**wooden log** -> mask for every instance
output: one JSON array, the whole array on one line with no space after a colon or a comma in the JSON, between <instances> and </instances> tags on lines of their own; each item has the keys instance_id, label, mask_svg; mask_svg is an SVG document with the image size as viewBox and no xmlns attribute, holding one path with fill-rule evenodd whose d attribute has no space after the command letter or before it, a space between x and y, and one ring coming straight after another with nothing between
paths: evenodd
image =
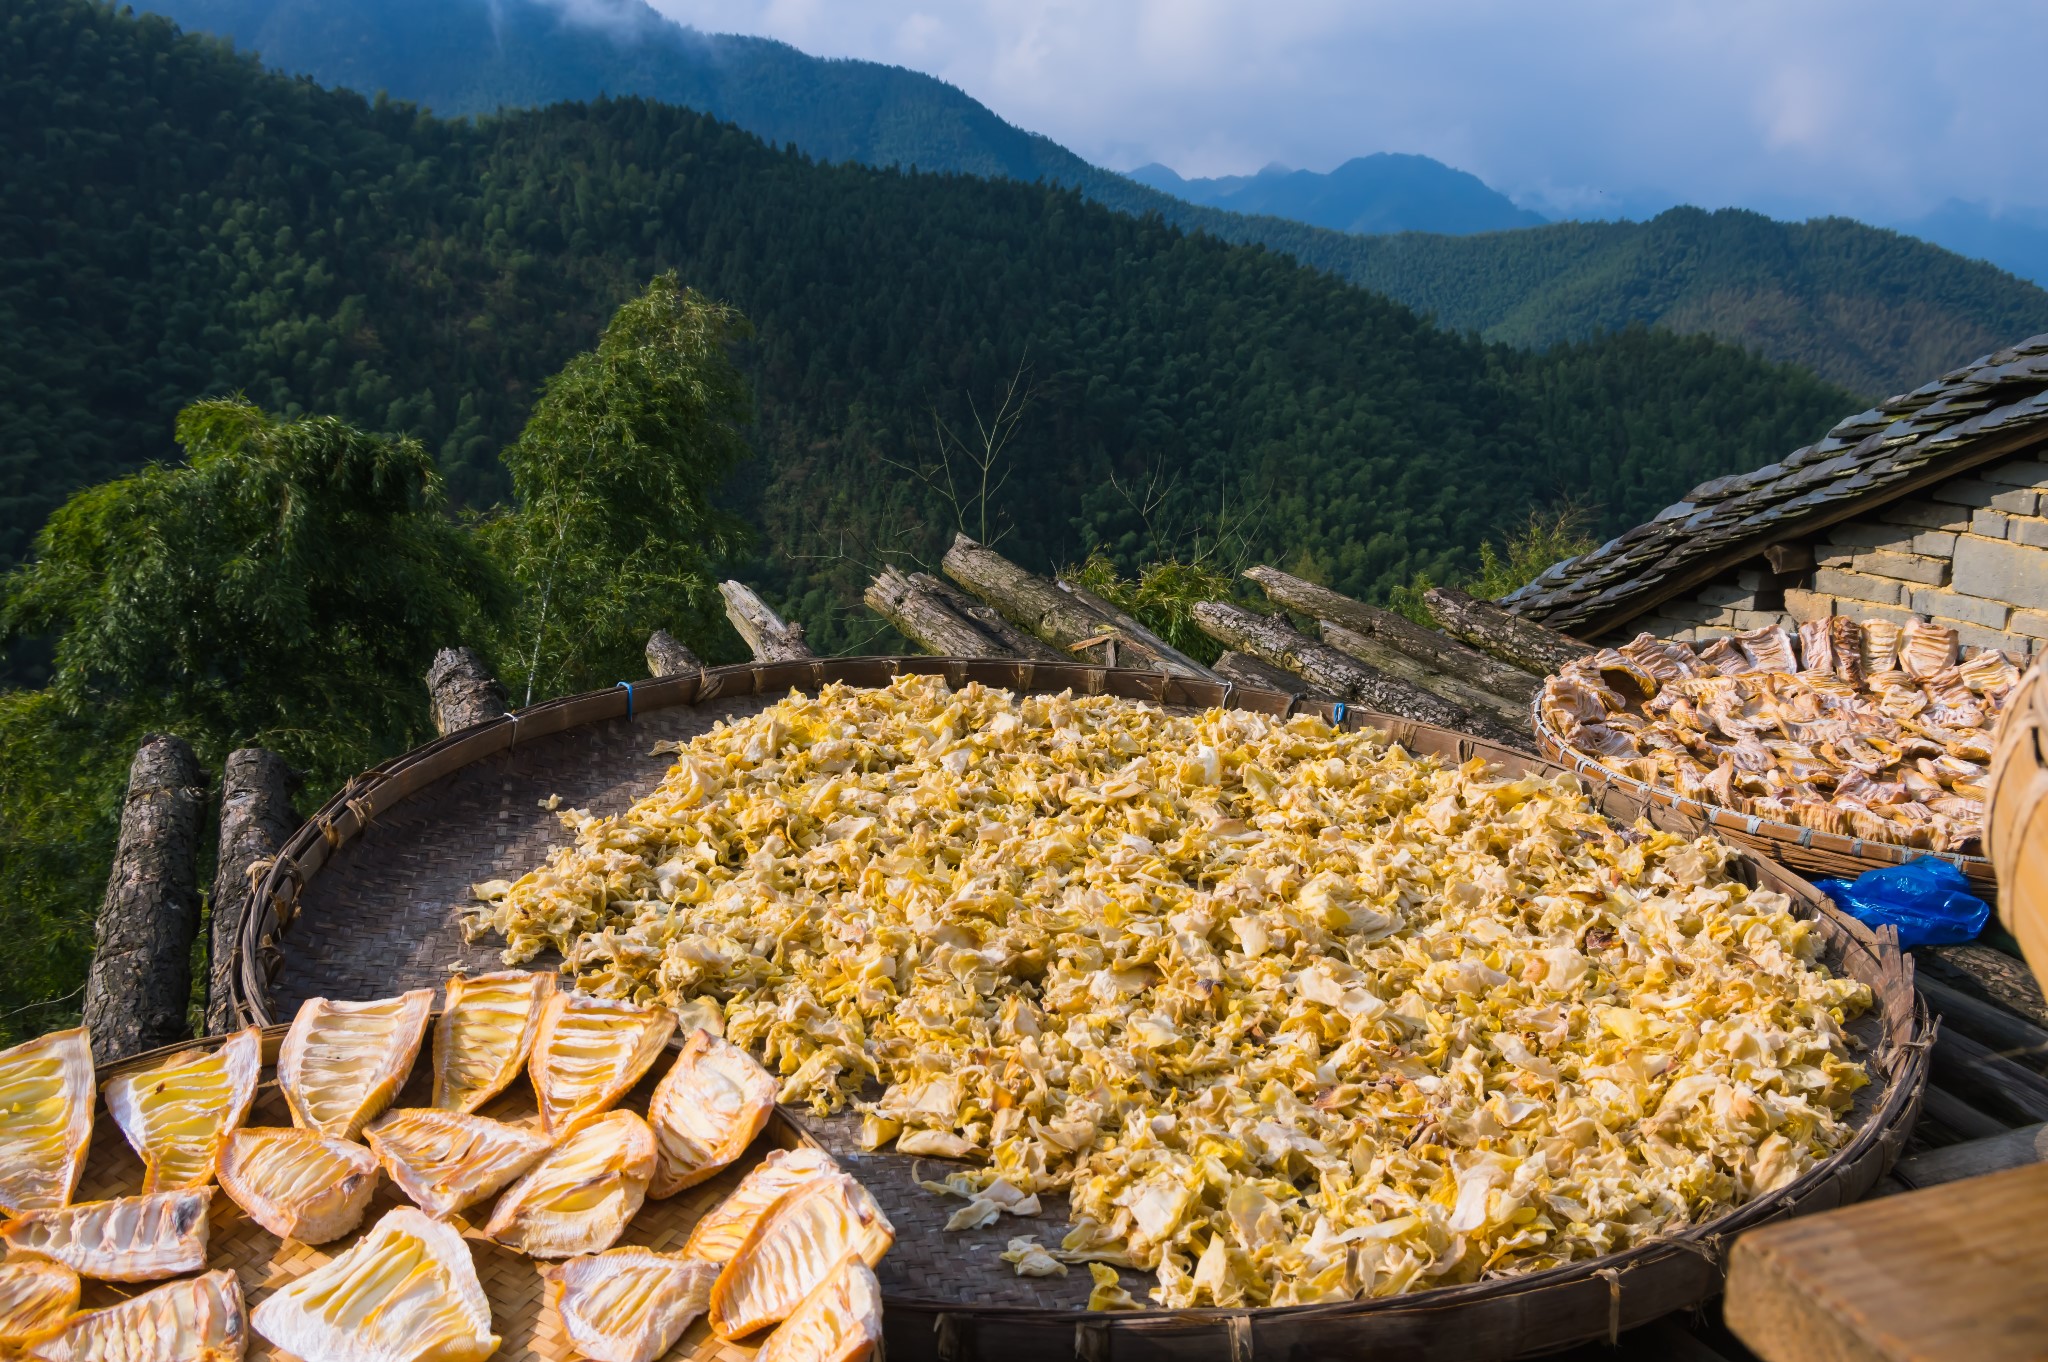
<instances>
[{"instance_id":1,"label":"wooden log","mask_svg":"<svg viewBox=\"0 0 2048 1362\"><path fill-rule=\"evenodd\" d=\"M912 572L908 577L913 586L942 600L957 614L976 623L1010 655L1031 660L1053 662L1072 661L1072 654L1064 654L1040 639L1018 628L987 603L969 595L942 579L925 572Z\"/></svg>"},{"instance_id":2,"label":"wooden log","mask_svg":"<svg viewBox=\"0 0 2048 1362\"><path fill-rule=\"evenodd\" d=\"M1452 587L1427 590L1424 599L1433 617L1451 634L1494 656L1539 675L1551 673L1567 663L1594 650L1591 645L1513 613L1492 602L1478 600Z\"/></svg>"},{"instance_id":3,"label":"wooden log","mask_svg":"<svg viewBox=\"0 0 2048 1362\"><path fill-rule=\"evenodd\" d=\"M1055 579L1055 587L1071 595L1109 622L1127 645L1134 646L1148 657L1150 664L1156 669L1197 679L1222 680L1217 672L1177 649L1114 604L1077 584L1063 579Z\"/></svg>"},{"instance_id":4,"label":"wooden log","mask_svg":"<svg viewBox=\"0 0 2048 1362\"><path fill-rule=\"evenodd\" d=\"M705 663L689 648L664 629L657 629L647 640L645 655L650 675L656 677L691 674L705 670Z\"/></svg>"},{"instance_id":5,"label":"wooden log","mask_svg":"<svg viewBox=\"0 0 2048 1362\"><path fill-rule=\"evenodd\" d=\"M1943 1088L1930 1084L1923 1090L1922 1117L1937 1123L1962 1140L1972 1140L1999 1135L2011 1128L2009 1123L1988 1115Z\"/></svg>"},{"instance_id":6,"label":"wooden log","mask_svg":"<svg viewBox=\"0 0 2048 1362\"><path fill-rule=\"evenodd\" d=\"M2048 1078L1999 1057L1996 1053L1957 1031L1938 1029L1932 1054L1931 1074L1942 1086L1981 1110L2017 1125L2048 1121Z\"/></svg>"},{"instance_id":7,"label":"wooden log","mask_svg":"<svg viewBox=\"0 0 2048 1362\"><path fill-rule=\"evenodd\" d=\"M208 1034L225 1034L239 1026L230 991L235 945L254 894L255 885L299 822L291 800L299 779L280 755L254 746L231 752L224 768L216 869L209 898L209 962L205 1029Z\"/></svg>"},{"instance_id":8,"label":"wooden log","mask_svg":"<svg viewBox=\"0 0 2048 1362\"><path fill-rule=\"evenodd\" d=\"M1767 1362L2038 1362L2048 1330L2042 1285L2048 1274L2048 1164L2037 1164L1769 1224L1738 1237L1732 1249L1723 1316L1732 1333Z\"/></svg>"},{"instance_id":9,"label":"wooden log","mask_svg":"<svg viewBox=\"0 0 2048 1362\"><path fill-rule=\"evenodd\" d=\"M1062 652L1066 659L1078 658L1105 665L1133 666L1216 679L1214 673L1187 658L1104 602L1099 610L1087 594L1062 589L1055 581L1032 573L963 534L957 536L942 562L944 573L1016 625Z\"/></svg>"},{"instance_id":10,"label":"wooden log","mask_svg":"<svg viewBox=\"0 0 2048 1362\"><path fill-rule=\"evenodd\" d=\"M1303 677L1311 687L1377 711L1467 733L1527 751L1534 749L1530 733L1511 729L1489 715L1477 714L1303 635L1279 618L1259 615L1228 602L1200 602L1193 609L1197 624L1218 641Z\"/></svg>"},{"instance_id":11,"label":"wooden log","mask_svg":"<svg viewBox=\"0 0 2048 1362\"><path fill-rule=\"evenodd\" d=\"M1988 1047L2002 1057L2041 1072L2048 1072L2048 1032L2015 1014L1968 995L1923 974L1916 975L1915 985L1945 1026Z\"/></svg>"},{"instance_id":12,"label":"wooden log","mask_svg":"<svg viewBox=\"0 0 2048 1362\"><path fill-rule=\"evenodd\" d=\"M1327 619L1317 622L1323 642L1389 674L1407 680L1463 708L1495 717L1513 728L1529 728L1529 706L1487 691L1432 668L1404 652Z\"/></svg>"},{"instance_id":13,"label":"wooden log","mask_svg":"<svg viewBox=\"0 0 2048 1362\"><path fill-rule=\"evenodd\" d=\"M466 646L441 649L436 655L426 677L436 731L443 737L507 713L506 692L490 673L476 652Z\"/></svg>"},{"instance_id":14,"label":"wooden log","mask_svg":"<svg viewBox=\"0 0 2048 1362\"><path fill-rule=\"evenodd\" d=\"M1912 952L1916 965L1916 977L1932 977L1963 994L1991 1002L2048 1030L2048 1002L2025 962L1982 944L1968 943L1948 946L1918 947Z\"/></svg>"},{"instance_id":15,"label":"wooden log","mask_svg":"<svg viewBox=\"0 0 2048 1362\"><path fill-rule=\"evenodd\" d=\"M806 660L815 656L804 640L802 625L782 620L752 589L735 580L727 580L719 585L728 618L757 661L768 662Z\"/></svg>"},{"instance_id":16,"label":"wooden log","mask_svg":"<svg viewBox=\"0 0 2048 1362\"><path fill-rule=\"evenodd\" d=\"M1898 1161L1892 1174L1908 1187L1926 1187L2048 1161L2048 1123L2039 1123L1916 1154Z\"/></svg>"},{"instance_id":17,"label":"wooden log","mask_svg":"<svg viewBox=\"0 0 2048 1362\"><path fill-rule=\"evenodd\" d=\"M1218 659L1215 669L1223 678L1241 685L1277 691L1284 694L1304 696L1320 700L1333 700L1341 697L1314 690L1304 678L1269 664L1249 654L1228 649Z\"/></svg>"},{"instance_id":18,"label":"wooden log","mask_svg":"<svg viewBox=\"0 0 2048 1362\"><path fill-rule=\"evenodd\" d=\"M82 1006L96 1064L104 1065L140 1052L179 1041L189 1035L188 1014L191 990L190 952L200 924L197 866L207 780L189 744L170 734L146 737L132 762L114 861L97 921L95 949Z\"/></svg>"},{"instance_id":19,"label":"wooden log","mask_svg":"<svg viewBox=\"0 0 2048 1362\"><path fill-rule=\"evenodd\" d=\"M866 604L928 653L943 656L976 657L1005 656L1007 650L972 619L958 614L943 598L918 589L906 575L892 567L883 567L862 596Z\"/></svg>"},{"instance_id":20,"label":"wooden log","mask_svg":"<svg viewBox=\"0 0 2048 1362\"><path fill-rule=\"evenodd\" d=\"M1270 599L1293 610L1342 627L1417 660L1429 668L1492 695L1506 698L1526 709L1540 687L1539 679L1521 668L1504 663L1446 634L1417 624L1398 613L1361 602L1262 564L1245 571L1244 576L1258 584Z\"/></svg>"}]
</instances>

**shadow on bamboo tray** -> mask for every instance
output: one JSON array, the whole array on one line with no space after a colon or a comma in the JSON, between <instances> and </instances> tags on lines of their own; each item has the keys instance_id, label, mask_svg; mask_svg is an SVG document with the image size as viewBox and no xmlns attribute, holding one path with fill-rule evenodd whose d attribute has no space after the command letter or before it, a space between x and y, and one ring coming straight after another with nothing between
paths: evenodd
<instances>
[{"instance_id":1,"label":"shadow on bamboo tray","mask_svg":"<svg viewBox=\"0 0 2048 1362\"><path fill-rule=\"evenodd\" d=\"M442 983L451 967L500 968L494 942L465 943L458 918L472 882L522 874L566 838L542 800L614 814L659 782L669 759L649 754L654 741L687 739L720 721L757 713L793 688L810 691L830 682L878 686L905 672L1028 691L1109 694L1187 710L1222 705L1275 714L1305 711L1335 719L1333 707L1254 688L1086 665L912 657L741 665L564 698L454 734L357 777L294 836L262 882L239 944L234 989L243 1019L267 1025L288 1019L305 997L369 998ZM1748 854L1739 874L1787 894L1823 933L1827 964L1870 985L1878 1006L1854 1027L1874 1081L1858 1094L1850 1143L1798 1180L1708 1223L1618 1254L1537 1273L1364 1302L1252 1310L1158 1310L1114 1315L1086 1312L1087 1277L1020 1279L996 1256L1009 1235L1032 1233L1055 1243L1065 1228L1065 1200L1050 1199L1043 1222L946 1235L939 1228L953 1206L916 1188L917 1159L858 1151L845 1121L786 1109L783 1117L852 1166L899 1227L899 1243L881 1265L891 1362L931 1359L1246 1359L1335 1355L1476 1361L1534 1354L1601 1338L1708 1299L1720 1290L1726 1241L1742 1229L1788 1214L1831 1208L1862 1197L1895 1160L1916 1115L1926 1075L1926 1020L1894 936L1878 936L1837 912L1805 881L1773 862ZM1555 774L1564 769L1454 732L1350 709L1344 726L1382 728L1413 751L1457 762L1476 755L1516 772ZM1587 786L1603 814L1696 836L1699 822L1606 785Z\"/></svg>"}]
</instances>

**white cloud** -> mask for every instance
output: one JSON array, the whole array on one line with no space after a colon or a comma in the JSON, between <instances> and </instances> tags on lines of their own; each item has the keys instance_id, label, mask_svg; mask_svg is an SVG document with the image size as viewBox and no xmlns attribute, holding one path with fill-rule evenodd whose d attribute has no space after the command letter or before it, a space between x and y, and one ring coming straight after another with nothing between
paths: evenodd
<instances>
[{"instance_id":1,"label":"white cloud","mask_svg":"<svg viewBox=\"0 0 2048 1362\"><path fill-rule=\"evenodd\" d=\"M2048 49L2048 6L1960 0L1938 7L1898 0L1547 0L953 0L651 0L663 12L706 30L772 35L818 55L858 57L910 66L953 82L1016 124L1046 134L1097 163L1123 168L1158 159L1189 175L1247 172L1272 161L1320 170L1373 150L1423 152L1470 171L1525 201L1563 211L1592 205L1745 204L1788 215L1842 211L1874 219L1910 215L1951 197L2003 206L2048 209L2048 139L2041 135L2039 53Z\"/></svg>"}]
</instances>

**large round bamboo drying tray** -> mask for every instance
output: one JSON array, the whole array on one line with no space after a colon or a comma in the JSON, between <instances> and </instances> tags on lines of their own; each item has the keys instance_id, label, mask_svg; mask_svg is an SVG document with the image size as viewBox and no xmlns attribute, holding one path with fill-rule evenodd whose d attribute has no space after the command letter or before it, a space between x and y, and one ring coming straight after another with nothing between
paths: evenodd
<instances>
[{"instance_id":1,"label":"large round bamboo drying tray","mask_svg":"<svg viewBox=\"0 0 2048 1362\"><path fill-rule=\"evenodd\" d=\"M1225 705L1276 714L1305 711L1387 731L1411 750L1459 762L1475 755L1517 771L1557 773L1558 767L1442 729L1252 688L1086 665L919 657L753 664L667 678L561 699L454 734L358 777L293 837L261 882L235 961L236 1003L245 1018L267 1025L288 1018L306 996L366 998L442 983L451 966L498 967L498 942L464 943L457 918L473 881L523 873L567 837L542 800L613 813L656 784L671 759L649 754L654 741L690 738L724 719L756 713L793 688L809 691L834 681L873 687L913 671L1030 692L1106 693L1186 710ZM1830 965L1870 984L1879 1006L1856 1026L1874 1082L1859 1094L1851 1143L1798 1181L1709 1223L1620 1254L1536 1274L1371 1301L1280 1309L1087 1313L1088 1274L1020 1279L996 1257L1010 1235L1034 1233L1053 1244L1065 1233L1065 1198L1051 1197L1038 1220L949 1235L939 1229L956 1204L917 1189L917 1176L941 1176L942 1162L858 1150L851 1121L786 1110L787 1120L830 1149L872 1190L899 1229L898 1243L881 1265L891 1360L1226 1359L1337 1355L1476 1361L1534 1354L1597 1338L1697 1304L1720 1290L1723 1248L1736 1232L1785 1214L1830 1208L1860 1198L1895 1159L1916 1115L1925 1079L1925 1019L1892 933L1874 934L1836 911L1806 882L1763 858L1747 858L1745 875L1786 893L1821 925ZM1697 822L1603 784L1589 789L1603 813L1697 834ZM1149 1278L1126 1271L1125 1281L1142 1299Z\"/></svg>"},{"instance_id":2,"label":"large round bamboo drying tray","mask_svg":"<svg viewBox=\"0 0 2048 1362\"><path fill-rule=\"evenodd\" d=\"M1990 794L1986 823L1986 845L2000 882L1999 912L2044 988L2048 988L2048 659L2036 661L2009 699L2001 721L1988 781Z\"/></svg>"},{"instance_id":3,"label":"large round bamboo drying tray","mask_svg":"<svg viewBox=\"0 0 2048 1362\"><path fill-rule=\"evenodd\" d=\"M1598 785L1609 787L1644 805L1667 809L1700 821L1722 837L1807 874L1852 879L1868 871L1933 855L1954 865L1967 877L1974 893L1989 902L1996 902L1999 880L1988 857L1915 848L1898 843L1860 838L1813 829L1688 798L1669 788L1640 781L1603 765L1597 757L1574 748L1546 722L1540 710L1541 693L1531 703L1530 720L1543 755Z\"/></svg>"}]
</instances>

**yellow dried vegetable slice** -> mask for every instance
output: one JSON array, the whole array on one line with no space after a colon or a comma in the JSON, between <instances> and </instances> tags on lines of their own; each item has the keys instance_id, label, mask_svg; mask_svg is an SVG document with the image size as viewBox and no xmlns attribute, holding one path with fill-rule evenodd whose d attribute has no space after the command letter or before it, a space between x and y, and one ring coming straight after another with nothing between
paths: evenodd
<instances>
[{"instance_id":1,"label":"yellow dried vegetable slice","mask_svg":"<svg viewBox=\"0 0 2048 1362\"><path fill-rule=\"evenodd\" d=\"M871 1267L857 1256L849 1256L820 1283L769 1337L754 1362L862 1362L878 1353L882 1338L881 1291Z\"/></svg>"},{"instance_id":2,"label":"yellow dried vegetable slice","mask_svg":"<svg viewBox=\"0 0 2048 1362\"><path fill-rule=\"evenodd\" d=\"M407 1206L388 1211L366 1235L331 1261L264 1299L250 1316L257 1333L304 1362L479 1362L496 1351L500 1340L492 1331L490 1310L467 1245L453 1228Z\"/></svg>"},{"instance_id":3,"label":"yellow dried vegetable slice","mask_svg":"<svg viewBox=\"0 0 2048 1362\"><path fill-rule=\"evenodd\" d=\"M555 993L555 975L541 972L505 971L470 977L455 975L447 984L444 1010L435 1030L433 1049L434 1067L432 1105L445 1111L473 1112L512 1083L530 1055L544 1006Z\"/></svg>"},{"instance_id":4,"label":"yellow dried vegetable slice","mask_svg":"<svg viewBox=\"0 0 2048 1362\"><path fill-rule=\"evenodd\" d=\"M496 1192L535 1164L550 1148L550 1140L536 1132L473 1114L422 1108L393 1109L364 1130L367 1141L392 1181L421 1209L442 1220Z\"/></svg>"},{"instance_id":5,"label":"yellow dried vegetable slice","mask_svg":"<svg viewBox=\"0 0 2048 1362\"><path fill-rule=\"evenodd\" d=\"M0 1225L0 1239L11 1254L25 1254L60 1262L84 1276L105 1281L134 1282L155 1280L204 1268L206 1263L211 1187L83 1203L59 1209L30 1212Z\"/></svg>"},{"instance_id":6,"label":"yellow dried vegetable slice","mask_svg":"<svg viewBox=\"0 0 2048 1362\"><path fill-rule=\"evenodd\" d=\"M243 1128L231 1134L223 1151L218 1174L221 1187L252 1219L277 1236L309 1244L327 1243L357 1228L377 1186L377 1159L363 1146L294 1127Z\"/></svg>"},{"instance_id":7,"label":"yellow dried vegetable slice","mask_svg":"<svg viewBox=\"0 0 2048 1362\"><path fill-rule=\"evenodd\" d=\"M68 1203L82 1173L94 1116L93 1067L88 1033L83 1027L48 1034L0 1053L0 1213L10 1214L62 1207Z\"/></svg>"},{"instance_id":8,"label":"yellow dried vegetable slice","mask_svg":"<svg viewBox=\"0 0 2048 1362\"><path fill-rule=\"evenodd\" d=\"M873 1266L894 1242L893 1227L870 1195L854 1178L842 1174L816 1180L787 1195L760 1221L715 1282L709 1311L712 1330L721 1338L740 1338L788 1317L849 1253Z\"/></svg>"},{"instance_id":9,"label":"yellow dried vegetable slice","mask_svg":"<svg viewBox=\"0 0 2048 1362\"><path fill-rule=\"evenodd\" d=\"M762 1217L788 1193L810 1181L842 1172L838 1164L822 1149L802 1148L771 1151L761 1163L747 1173L732 1192L695 1224L683 1250L687 1256L719 1264L728 1263Z\"/></svg>"},{"instance_id":10,"label":"yellow dried vegetable slice","mask_svg":"<svg viewBox=\"0 0 2048 1362\"><path fill-rule=\"evenodd\" d=\"M298 1125L336 1138L357 1139L364 1125L389 1106L411 1071L433 1003L433 990L423 989L372 1002L339 1002L317 997L304 1001L280 1049L275 1075Z\"/></svg>"},{"instance_id":11,"label":"yellow dried vegetable slice","mask_svg":"<svg viewBox=\"0 0 2048 1362\"><path fill-rule=\"evenodd\" d=\"M675 1028L675 1016L669 1009L558 992L546 1002L528 1068L547 1132L557 1140L614 1106L651 1066Z\"/></svg>"},{"instance_id":12,"label":"yellow dried vegetable slice","mask_svg":"<svg viewBox=\"0 0 2048 1362\"><path fill-rule=\"evenodd\" d=\"M761 1130L774 1106L777 1081L740 1048L701 1029L691 1032L675 1062L654 1091L647 1116L657 1138L658 1160L649 1195L661 1199L708 1179L738 1158Z\"/></svg>"},{"instance_id":13,"label":"yellow dried vegetable slice","mask_svg":"<svg viewBox=\"0 0 2048 1362\"><path fill-rule=\"evenodd\" d=\"M0 1265L0 1350L19 1346L32 1337L47 1335L61 1325L77 1307L82 1286L78 1275L67 1266L45 1260L29 1259Z\"/></svg>"},{"instance_id":14,"label":"yellow dried vegetable slice","mask_svg":"<svg viewBox=\"0 0 2048 1362\"><path fill-rule=\"evenodd\" d=\"M643 1203L656 1158L654 1137L645 1120L628 1110L602 1114L556 1147L501 1196L483 1233L492 1240L536 1258L562 1258L598 1252L613 1245Z\"/></svg>"},{"instance_id":15,"label":"yellow dried vegetable slice","mask_svg":"<svg viewBox=\"0 0 2048 1362\"><path fill-rule=\"evenodd\" d=\"M668 1351L691 1323L706 1310L717 1266L678 1255L629 1246L540 1268L548 1298L578 1354L595 1362L651 1362Z\"/></svg>"},{"instance_id":16,"label":"yellow dried vegetable slice","mask_svg":"<svg viewBox=\"0 0 2048 1362\"><path fill-rule=\"evenodd\" d=\"M215 1049L186 1051L151 1069L118 1075L102 1088L109 1112L129 1143L144 1160L144 1193L202 1187L213 1180L222 1148L228 1135L243 1122L253 1101L262 1063L260 1029L252 1026L236 1033Z\"/></svg>"},{"instance_id":17,"label":"yellow dried vegetable slice","mask_svg":"<svg viewBox=\"0 0 2048 1362\"><path fill-rule=\"evenodd\" d=\"M246 1350L248 1319L239 1282L233 1271L221 1270L158 1287L110 1307L74 1314L58 1330L30 1344L23 1356L41 1362L239 1362Z\"/></svg>"}]
</instances>

